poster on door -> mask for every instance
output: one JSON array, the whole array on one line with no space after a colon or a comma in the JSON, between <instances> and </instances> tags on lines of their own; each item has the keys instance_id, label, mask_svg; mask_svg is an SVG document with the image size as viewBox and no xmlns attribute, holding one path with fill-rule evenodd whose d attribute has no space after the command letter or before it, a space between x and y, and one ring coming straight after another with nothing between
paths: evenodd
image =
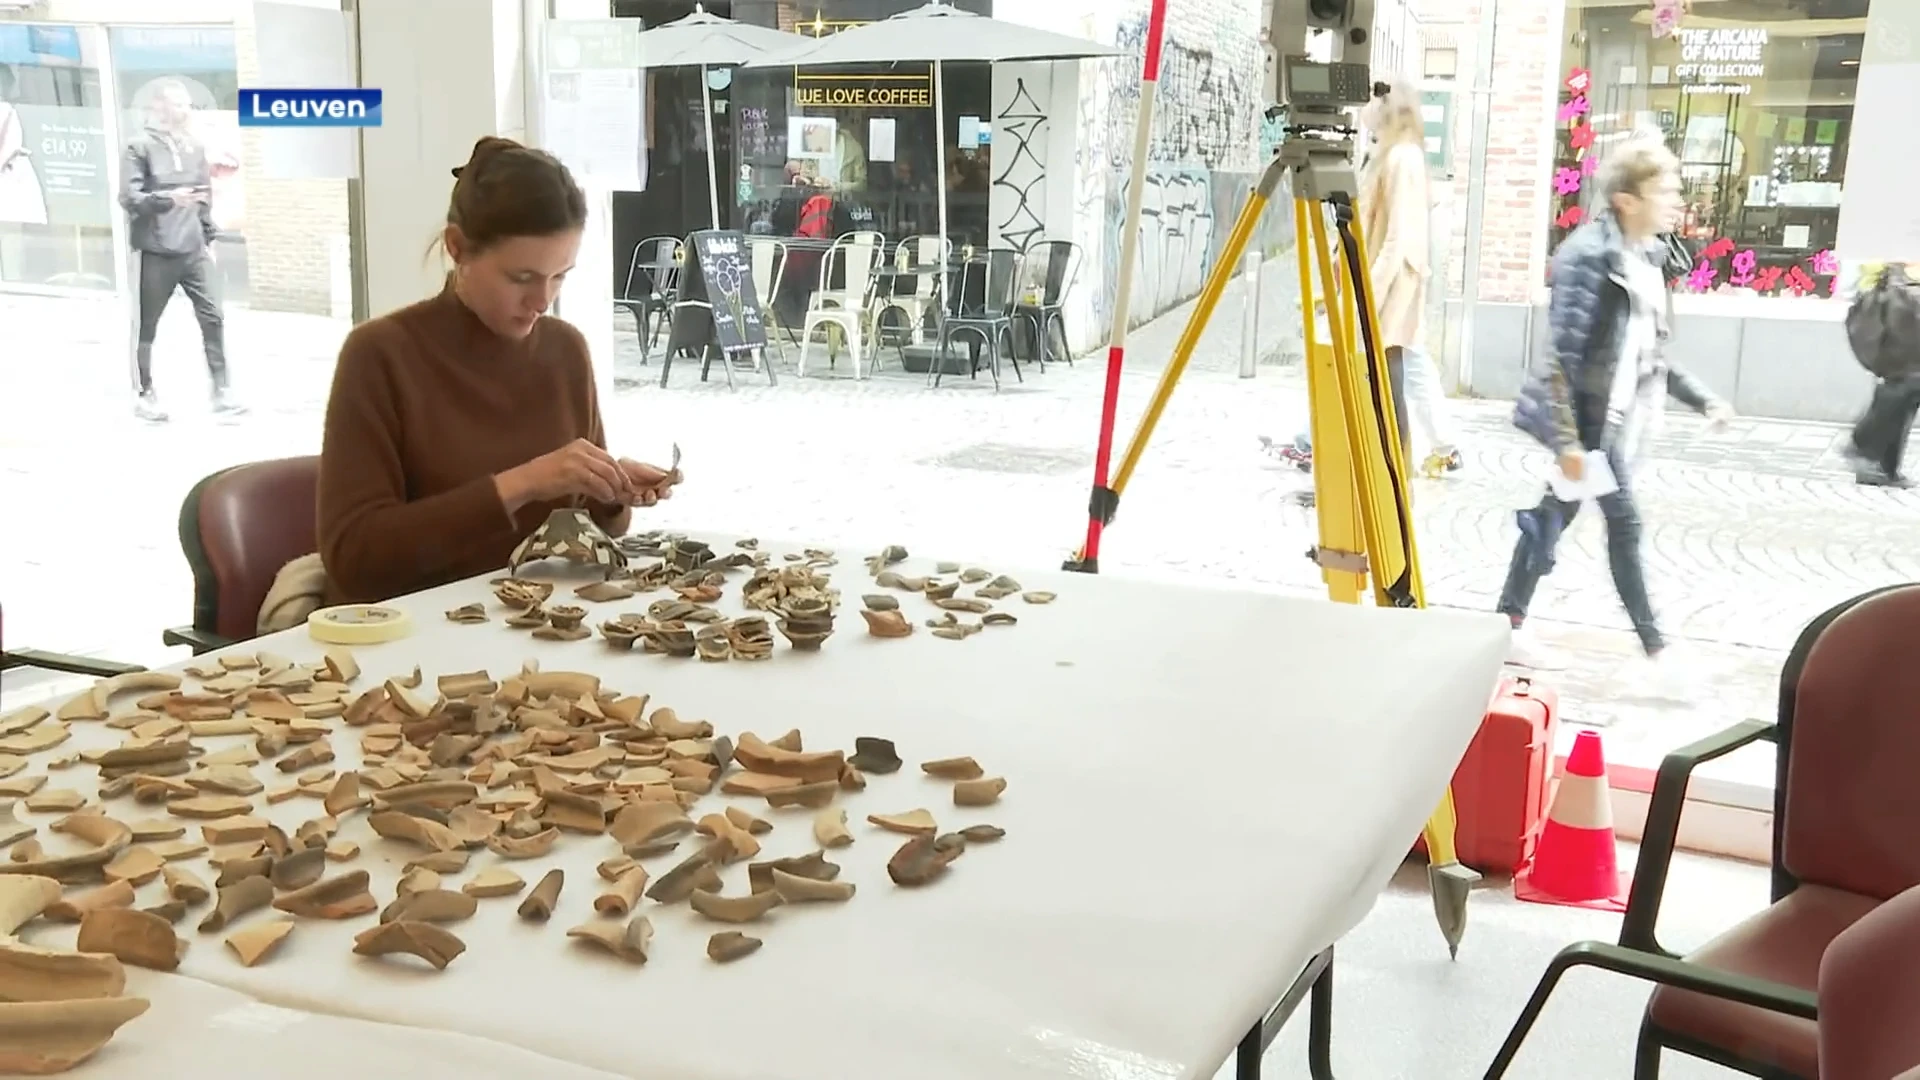
<instances>
[{"instance_id":1,"label":"poster on door","mask_svg":"<svg viewBox=\"0 0 1920 1080\"><path fill-rule=\"evenodd\" d=\"M78 227L110 227L112 201L109 189L107 139L101 110L96 107L43 105L0 101L0 179L0 221Z\"/></svg>"}]
</instances>

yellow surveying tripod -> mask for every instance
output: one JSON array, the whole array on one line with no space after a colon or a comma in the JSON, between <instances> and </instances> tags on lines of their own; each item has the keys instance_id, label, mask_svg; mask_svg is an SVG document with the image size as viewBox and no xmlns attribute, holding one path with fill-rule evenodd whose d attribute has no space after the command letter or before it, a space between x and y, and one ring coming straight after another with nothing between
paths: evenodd
<instances>
[{"instance_id":1,"label":"yellow surveying tripod","mask_svg":"<svg viewBox=\"0 0 1920 1080\"><path fill-rule=\"evenodd\" d=\"M1358 604L1370 580L1375 604L1417 608L1425 606L1409 498L1408 475L1383 353L1377 338L1372 286L1361 228L1355 210L1357 179L1352 162L1352 130L1337 124L1293 125L1235 223L1113 479L1095 505L1098 515L1109 519L1251 238L1283 179L1290 179L1306 347L1318 543L1311 553L1334 601ZM1459 863L1455 850L1456 817L1450 788L1424 829L1434 910L1451 956L1456 956L1465 931L1468 894L1480 875Z\"/></svg>"}]
</instances>

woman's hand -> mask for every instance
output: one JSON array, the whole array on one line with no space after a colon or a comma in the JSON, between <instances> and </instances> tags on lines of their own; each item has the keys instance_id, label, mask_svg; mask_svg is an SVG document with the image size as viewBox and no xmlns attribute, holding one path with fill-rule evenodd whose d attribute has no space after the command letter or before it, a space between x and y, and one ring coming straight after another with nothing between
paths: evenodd
<instances>
[{"instance_id":1,"label":"woman's hand","mask_svg":"<svg viewBox=\"0 0 1920 1080\"><path fill-rule=\"evenodd\" d=\"M653 506L660 500L671 497L673 487L681 481L680 470L666 470L654 465L623 458L616 462L626 478L631 493L627 504L646 507Z\"/></svg>"},{"instance_id":2,"label":"woman's hand","mask_svg":"<svg viewBox=\"0 0 1920 1080\"><path fill-rule=\"evenodd\" d=\"M495 476L496 487L509 515L534 502L581 496L608 503L631 504L633 492L626 470L603 449L586 439L576 439L564 446Z\"/></svg>"}]
</instances>

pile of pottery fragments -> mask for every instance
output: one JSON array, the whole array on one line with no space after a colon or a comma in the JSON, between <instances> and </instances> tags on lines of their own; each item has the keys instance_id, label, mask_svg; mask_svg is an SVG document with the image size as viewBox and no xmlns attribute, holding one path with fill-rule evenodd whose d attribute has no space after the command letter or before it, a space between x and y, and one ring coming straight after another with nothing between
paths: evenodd
<instances>
[{"instance_id":1,"label":"pile of pottery fragments","mask_svg":"<svg viewBox=\"0 0 1920 1080\"><path fill-rule=\"evenodd\" d=\"M466 950L454 927L491 900L518 897L518 918L546 922L568 882L562 869L525 874L569 835L603 846L592 917L566 935L632 964L645 964L655 942L644 904L684 905L717 927L704 948L715 963L752 954L783 905L848 902L856 891L828 854L855 841L842 800L904 765L892 741L867 736L846 749L807 749L798 730L767 740L747 731L730 737L579 672L454 673L427 685L419 670L369 685L351 651L334 648L316 665L264 654L223 656L176 673L142 672L105 680L56 709L28 708L0 716L0 793L32 814L58 815L43 827L20 819L11 801L0 812L0 1072L57 1073L87 1059L148 1004L125 994L124 964L173 971L196 935L220 934L237 962L250 966L269 960L303 920L369 920L352 949L365 958L410 956L442 971ZM863 815L870 826L905 838L886 866L893 884L914 888L939 880L968 848L1003 836L992 824L947 829L925 808ZM748 604L770 613L796 648L829 633L834 596L809 560L777 568L754 565ZM696 656L720 639L734 658L764 656L773 646L763 618L705 621L679 609L629 638L685 646L676 629L689 627ZM968 757L923 762L920 772L948 783L956 808L991 807L1007 786ZM700 802L715 791L806 814L806 856L759 859L781 813L755 814L736 803L700 814ZM364 844L383 841L411 852L392 897L375 897L367 870L352 867ZM36 919L79 926L74 951L26 946L11 935ZM81 724L113 730L119 741L75 754L62 747ZM260 802L312 804L294 828L271 822ZM358 738L362 767L337 772L333 739ZM746 862L750 891L727 896L719 869ZM83 765L96 774L67 787L49 778ZM580 622L547 607L546 627L564 633ZM503 582L502 599L531 595Z\"/></svg>"},{"instance_id":2,"label":"pile of pottery fragments","mask_svg":"<svg viewBox=\"0 0 1920 1080\"><path fill-rule=\"evenodd\" d=\"M647 592L670 590L674 597L654 600L644 612L625 612L600 624L600 635L613 647L716 662L765 660L773 654L776 628L795 650L816 651L833 633L841 595L823 571L838 564L833 552L814 549L788 554L778 565L750 539L737 542L735 552L719 555L706 542L651 532L619 541L623 555L656 559L643 567L621 562L607 579L574 589L575 600L593 603L619 602ZM905 548L895 545L864 561L876 587L889 591L864 594L860 613L874 638L909 638L917 627L901 606L901 595L921 595L937 612L924 623L936 637L961 641L988 627L1016 625L1016 615L995 609L995 603L1017 595L1027 604L1050 604L1054 593L1026 590L1013 578L957 563L939 563L933 577L904 576L892 568L909 558ZM504 622L544 640L570 641L591 638L587 610L575 603L552 604L553 583L509 576L492 582L497 600L510 611ZM724 597L729 572L748 572L739 596L751 615L730 619L711 606ZM471 603L445 613L454 622L479 623L490 619L484 603Z\"/></svg>"}]
</instances>

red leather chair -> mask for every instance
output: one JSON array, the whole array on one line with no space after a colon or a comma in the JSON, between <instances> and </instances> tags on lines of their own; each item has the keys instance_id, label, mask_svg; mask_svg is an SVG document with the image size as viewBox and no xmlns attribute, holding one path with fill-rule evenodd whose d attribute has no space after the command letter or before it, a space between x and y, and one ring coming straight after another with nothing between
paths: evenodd
<instances>
[{"instance_id":1,"label":"red leather chair","mask_svg":"<svg viewBox=\"0 0 1920 1080\"><path fill-rule=\"evenodd\" d=\"M278 572L286 563L317 550L317 492L319 457L309 456L255 462L226 468L199 480L183 501L179 521L180 544L194 576L194 613L192 625L163 631L165 644L190 646L196 655L254 637L260 608Z\"/></svg>"},{"instance_id":2,"label":"red leather chair","mask_svg":"<svg viewBox=\"0 0 1920 1080\"><path fill-rule=\"evenodd\" d=\"M1875 909L1839 935L1828 948L1819 968L1819 1080L1920 1080L1920 992L1920 888L1912 888Z\"/></svg>"},{"instance_id":3,"label":"red leather chair","mask_svg":"<svg viewBox=\"0 0 1920 1080\"><path fill-rule=\"evenodd\" d=\"M1818 989L1821 961L1837 938L1888 901L1920 884L1920 723L1915 722L1920 670L1911 653L1920 636L1920 584L1871 591L1828 610L1802 632L1783 669L1776 723L1748 721L1668 755L1658 773L1619 943L1581 942L1556 955L1486 1075L1491 1080L1504 1074L1559 978L1572 967L1593 966L1657 983L1640 1030L1634 1077L1655 1079L1664 1050L1677 1050L1768 1080L1821 1080ZM1777 745L1772 905L1685 957L1661 948L1655 929L1689 776L1697 766L1764 738Z\"/></svg>"}]
</instances>

